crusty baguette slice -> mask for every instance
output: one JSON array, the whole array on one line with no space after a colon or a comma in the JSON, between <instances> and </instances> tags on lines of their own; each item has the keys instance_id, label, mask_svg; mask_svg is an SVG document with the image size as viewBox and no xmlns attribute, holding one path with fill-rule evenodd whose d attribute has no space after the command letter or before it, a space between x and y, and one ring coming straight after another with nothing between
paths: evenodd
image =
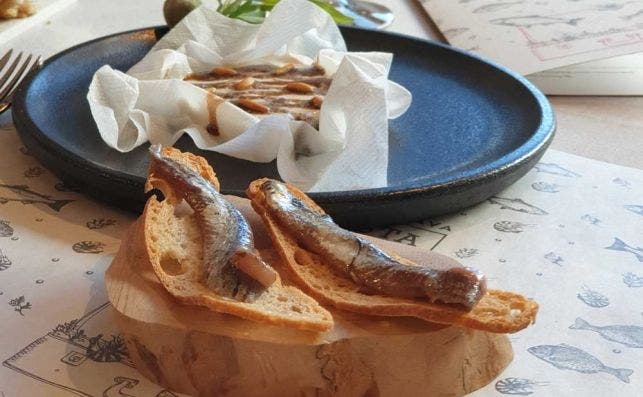
<instances>
[{"instance_id":1,"label":"crusty baguette slice","mask_svg":"<svg viewBox=\"0 0 643 397\"><path fill-rule=\"evenodd\" d=\"M537 303L518 294L497 290L489 290L475 307L470 311L443 304L420 302L416 300L376 295L369 295L359 292L360 288L348 278L334 271L331 267L324 264L323 258L300 247L294 238L281 228L265 207L265 197L260 187L266 179L261 179L251 183L247 193L255 210L260 214L270 234L274 244L286 265L291 271L293 280L308 293L323 304L335 306L340 309L370 315L397 316L412 316L436 323L449 324L496 333L511 333L519 331L534 322L538 307ZM288 185L290 192L305 202L313 209L323 214L323 210L301 191L293 186Z\"/></svg>"},{"instance_id":2,"label":"crusty baguette slice","mask_svg":"<svg viewBox=\"0 0 643 397\"><path fill-rule=\"evenodd\" d=\"M152 196L147 202L141 219L147 256L157 277L168 292L183 303L204 306L218 312L231 314L250 320L320 332L330 329L333 324L332 315L314 300L296 287L283 284L280 277L253 302L242 302L218 295L199 282L202 278L202 235L192 215L179 216L175 215L175 206L167 200L160 202ZM193 168L217 187L218 182L212 169L205 159L170 148L165 148L162 154ZM274 266L278 258L268 258L266 252L260 252L263 259ZM154 180L154 175L150 175L149 180Z\"/></svg>"}]
</instances>

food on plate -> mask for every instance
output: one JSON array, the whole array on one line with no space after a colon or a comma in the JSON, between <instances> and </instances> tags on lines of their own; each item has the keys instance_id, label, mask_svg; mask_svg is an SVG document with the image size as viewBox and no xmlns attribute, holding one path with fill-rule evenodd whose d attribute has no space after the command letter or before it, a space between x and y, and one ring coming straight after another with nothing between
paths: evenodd
<instances>
[{"instance_id":1,"label":"food on plate","mask_svg":"<svg viewBox=\"0 0 643 397\"><path fill-rule=\"evenodd\" d=\"M165 197L175 203L185 201L193 212L203 238L203 268L206 286L220 295L240 300L252 300L260 291L275 282L277 273L263 261L254 246L254 237L247 220L239 211L216 190L215 186L198 174L179 162L161 155L161 145L156 145L151 148L150 174L154 176L149 182L154 186L156 182L165 188L161 189L169 195Z\"/></svg>"},{"instance_id":2,"label":"food on plate","mask_svg":"<svg viewBox=\"0 0 643 397\"><path fill-rule=\"evenodd\" d=\"M407 111L413 98L410 92L388 78L394 54L382 52L348 52L340 30L326 11L308 0L283 0L271 3L270 11L260 26L229 17L220 9L252 1L205 1L156 42L149 52L125 73L104 64L93 76L87 97L100 136L107 145L124 154L147 142L165 144L174 142L187 134L198 148L247 161L266 164L276 160L278 174L281 178L304 189L314 191L351 190L380 187L387 185L388 153L388 120L398 118Z\"/></svg>"},{"instance_id":3,"label":"food on plate","mask_svg":"<svg viewBox=\"0 0 643 397\"><path fill-rule=\"evenodd\" d=\"M263 118L272 114L289 114L296 120L304 121L316 128L319 128L319 115L323 100L330 86L332 79L326 76L324 69L317 65L310 66L288 63L280 66L268 65L256 65L233 68L227 67L217 67L207 74L195 74L187 76L185 80L211 92L215 97L232 103L259 118ZM216 135L218 130L215 122L208 125L208 131Z\"/></svg>"},{"instance_id":4,"label":"food on plate","mask_svg":"<svg viewBox=\"0 0 643 397\"><path fill-rule=\"evenodd\" d=\"M467 269L456 267L446 270L435 269L424 265L413 266L384 252L366 239L340 227L327 215L317 211L292 193L284 183L273 180L265 180L260 187L265 199L266 211L272 215L279 225L290 233L296 236L299 244L306 249L320 256L339 273L349 278L366 291L394 297L416 298L433 302L438 301L444 303L460 304L470 309L480 300L486 290L486 284L484 278Z\"/></svg>"},{"instance_id":5,"label":"food on plate","mask_svg":"<svg viewBox=\"0 0 643 397\"><path fill-rule=\"evenodd\" d=\"M486 290L480 277L463 268L448 264L443 271L431 270L427 264L418 264L391 253L386 253L364 239L333 224L331 219L307 196L295 187L267 179L252 182L247 192L254 208L261 215L275 245L298 285L324 305L331 305L339 309L370 315L397 316L414 316L431 322L457 325L491 332L506 333L516 332L534 322L538 307L535 302L515 293L496 290Z\"/></svg>"},{"instance_id":6,"label":"food on plate","mask_svg":"<svg viewBox=\"0 0 643 397\"><path fill-rule=\"evenodd\" d=\"M169 293L184 303L204 306L212 310L264 323L321 332L333 327L332 314L324 306L366 315L416 317L430 322L455 325L497 333L516 332L534 322L538 307L536 303L515 293L487 289L484 277L448 258L438 255L404 257L377 247L376 239L355 234L340 227L300 190L285 183L269 179L253 181L247 191L255 215L245 201L236 204L246 206L243 213L227 198L219 193L219 185L213 170L202 157L155 145L150 148L151 158L146 190L159 189L162 193L162 201L153 196L149 198L139 223L147 256L142 262L150 264L160 282ZM255 246L255 232L262 244Z\"/></svg>"},{"instance_id":7,"label":"food on plate","mask_svg":"<svg viewBox=\"0 0 643 397\"><path fill-rule=\"evenodd\" d=\"M296 287L284 285L272 266L254 246L252 232L245 217L218 192L218 184L214 172L205 159L170 148L162 149L156 146L151 149L151 161L147 189L158 188L166 198L160 202L154 196L148 199L141 221L147 257L144 261L150 263L156 275L168 292L184 303L205 306L213 310L234 315L251 320L315 331L323 331L333 326L330 313Z\"/></svg>"},{"instance_id":8,"label":"food on plate","mask_svg":"<svg viewBox=\"0 0 643 397\"><path fill-rule=\"evenodd\" d=\"M0 19L6 19L23 18L32 15L36 12L36 7L32 4L30 0L0 0Z\"/></svg>"}]
</instances>

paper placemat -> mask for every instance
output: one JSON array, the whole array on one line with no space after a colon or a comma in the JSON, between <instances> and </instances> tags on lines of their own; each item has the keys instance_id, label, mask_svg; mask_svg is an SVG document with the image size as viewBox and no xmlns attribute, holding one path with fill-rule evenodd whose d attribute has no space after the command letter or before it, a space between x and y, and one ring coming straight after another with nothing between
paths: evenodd
<instances>
[{"instance_id":1,"label":"paper placemat","mask_svg":"<svg viewBox=\"0 0 643 397\"><path fill-rule=\"evenodd\" d=\"M643 172L550 150L538 165L517 183L484 203L454 215L372 231L373 235L443 253L484 271L491 286L516 290L539 301L541 308L536 325L511 336L516 359L496 381L473 395L539 395L572 396L599 395L638 396L643 385ZM177 396L147 381L132 366L121 338L112 324L102 277L119 245L119 239L134 216L114 210L74 192L72 187L62 184L29 155L17 137L12 124L0 126L0 312L0 362L0 396Z\"/></svg>"}]
</instances>

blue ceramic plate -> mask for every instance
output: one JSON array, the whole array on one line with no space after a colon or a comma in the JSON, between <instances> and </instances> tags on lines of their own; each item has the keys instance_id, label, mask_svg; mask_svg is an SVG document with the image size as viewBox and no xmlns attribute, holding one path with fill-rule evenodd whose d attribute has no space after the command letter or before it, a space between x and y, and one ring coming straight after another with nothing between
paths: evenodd
<instances>
[{"instance_id":1,"label":"blue ceramic plate","mask_svg":"<svg viewBox=\"0 0 643 397\"><path fill-rule=\"evenodd\" d=\"M545 97L525 79L504 68L445 45L389 33L351 28L341 28L350 51L385 51L395 53L390 78L408 88L413 94L413 104L404 116L390 122L390 145L389 186L376 189L319 193L310 195L341 224L354 227L369 227L408 222L459 210L482 201L516 181L534 165L552 140L555 126L552 110ZM126 154L110 149L101 141L86 100L88 86L95 71L105 63L124 71L141 59L155 43L157 30L145 29L109 36L76 46L48 60L42 69L31 74L15 94L13 115L14 121L24 143L34 155L66 182L99 199L127 209L139 211L144 203L143 185L148 162L146 145ZM185 135L176 146L206 157L217 171L224 193L242 195L249 182L260 177L277 177L275 163L259 164L198 150Z\"/></svg>"}]
</instances>

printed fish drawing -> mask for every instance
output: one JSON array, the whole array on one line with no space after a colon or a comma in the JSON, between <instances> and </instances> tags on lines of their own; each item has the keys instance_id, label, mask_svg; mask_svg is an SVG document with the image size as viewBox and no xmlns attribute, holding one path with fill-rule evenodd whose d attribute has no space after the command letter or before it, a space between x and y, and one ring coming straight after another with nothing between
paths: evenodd
<instances>
[{"instance_id":1,"label":"printed fish drawing","mask_svg":"<svg viewBox=\"0 0 643 397\"><path fill-rule=\"evenodd\" d=\"M471 257L477 255L479 252L479 250L474 248L461 248L454 253L457 257L462 259Z\"/></svg>"},{"instance_id":2,"label":"printed fish drawing","mask_svg":"<svg viewBox=\"0 0 643 397\"><path fill-rule=\"evenodd\" d=\"M608 297L594 290L590 289L586 286L583 286L581 292L577 294L577 298L579 299L589 306L596 308L600 308L608 306L610 302Z\"/></svg>"},{"instance_id":3,"label":"printed fish drawing","mask_svg":"<svg viewBox=\"0 0 643 397\"><path fill-rule=\"evenodd\" d=\"M634 248L615 236L614 243L610 246L604 248L610 250L627 252L633 254L637 258L639 262L643 262L643 248L639 247Z\"/></svg>"},{"instance_id":4,"label":"printed fish drawing","mask_svg":"<svg viewBox=\"0 0 643 397\"><path fill-rule=\"evenodd\" d=\"M544 386L550 384L547 382L539 382L533 381L529 379L512 377L508 377L500 380L496 382L494 387L498 392L502 394L513 395L520 395L525 396L530 395L534 393L534 386Z\"/></svg>"},{"instance_id":5,"label":"printed fish drawing","mask_svg":"<svg viewBox=\"0 0 643 397\"><path fill-rule=\"evenodd\" d=\"M67 184L63 182L58 182L54 187L57 191L64 192L80 192L81 190L78 186L74 186Z\"/></svg>"},{"instance_id":6,"label":"printed fish drawing","mask_svg":"<svg viewBox=\"0 0 643 397\"><path fill-rule=\"evenodd\" d=\"M635 13L629 15L623 16L620 18L622 19L626 21L627 21L641 17L643 17L643 8Z\"/></svg>"},{"instance_id":7,"label":"printed fish drawing","mask_svg":"<svg viewBox=\"0 0 643 397\"><path fill-rule=\"evenodd\" d=\"M574 324L569 327L570 329L585 330L596 332L603 338L607 340L622 344L629 347L636 348L643 348L643 327L630 325L593 326L581 318L577 318Z\"/></svg>"},{"instance_id":8,"label":"printed fish drawing","mask_svg":"<svg viewBox=\"0 0 643 397\"><path fill-rule=\"evenodd\" d=\"M0 271L3 271L11 267L12 263L12 262L0 249Z\"/></svg>"},{"instance_id":9,"label":"printed fish drawing","mask_svg":"<svg viewBox=\"0 0 643 397\"><path fill-rule=\"evenodd\" d=\"M642 215L643 217L643 205L624 205L624 208L629 211L639 215Z\"/></svg>"},{"instance_id":10,"label":"printed fish drawing","mask_svg":"<svg viewBox=\"0 0 643 397\"><path fill-rule=\"evenodd\" d=\"M8 221L4 220L0 220L0 237L10 237L14 234L14 230L10 225Z\"/></svg>"},{"instance_id":11,"label":"printed fish drawing","mask_svg":"<svg viewBox=\"0 0 643 397\"><path fill-rule=\"evenodd\" d=\"M531 186L534 190L542 192L551 193L556 193L560 191L559 187L561 187L559 185L545 182L536 182L531 185Z\"/></svg>"},{"instance_id":12,"label":"printed fish drawing","mask_svg":"<svg viewBox=\"0 0 643 397\"><path fill-rule=\"evenodd\" d=\"M607 3L605 4L600 4L595 7L596 10L601 11L616 11L621 9L627 4Z\"/></svg>"},{"instance_id":13,"label":"printed fish drawing","mask_svg":"<svg viewBox=\"0 0 643 397\"><path fill-rule=\"evenodd\" d=\"M587 214L584 214L580 219L589 223L593 225L598 225L601 221L601 220L591 215Z\"/></svg>"},{"instance_id":14,"label":"printed fish drawing","mask_svg":"<svg viewBox=\"0 0 643 397\"><path fill-rule=\"evenodd\" d=\"M11 202L18 202L24 204L43 204L58 212L66 205L74 201L75 200L58 199L54 199L50 196L31 191L27 185L16 185L0 184L0 188L5 189L12 193L13 197L6 197L2 191L0 191L0 204L5 204Z\"/></svg>"},{"instance_id":15,"label":"printed fish drawing","mask_svg":"<svg viewBox=\"0 0 643 397\"><path fill-rule=\"evenodd\" d=\"M643 287L643 276L639 276L633 273L629 272L623 275L623 283L630 288L638 288Z\"/></svg>"},{"instance_id":16,"label":"printed fish drawing","mask_svg":"<svg viewBox=\"0 0 643 397\"><path fill-rule=\"evenodd\" d=\"M517 2L498 3L494 3L481 6L471 11L475 14L491 12L493 12L509 8L519 4L520 4L524 3L521 1L515 1Z\"/></svg>"},{"instance_id":17,"label":"printed fish drawing","mask_svg":"<svg viewBox=\"0 0 643 397\"><path fill-rule=\"evenodd\" d=\"M628 189L631 187L631 183L630 182L619 177L617 177L612 180L613 183L625 188L629 188Z\"/></svg>"},{"instance_id":18,"label":"printed fish drawing","mask_svg":"<svg viewBox=\"0 0 643 397\"><path fill-rule=\"evenodd\" d=\"M558 266L562 266L561 264L564 260L562 257L553 252L550 252L546 254L543 257L552 263L558 265Z\"/></svg>"},{"instance_id":19,"label":"printed fish drawing","mask_svg":"<svg viewBox=\"0 0 643 397\"><path fill-rule=\"evenodd\" d=\"M500 221L493 224L494 229L500 232L513 233L519 233L523 232L526 227L533 227L534 225L525 224L520 222L506 221Z\"/></svg>"},{"instance_id":20,"label":"printed fish drawing","mask_svg":"<svg viewBox=\"0 0 643 397\"><path fill-rule=\"evenodd\" d=\"M582 373L591 374L602 372L612 375L616 377L623 382L629 383L629 376L633 374L632 369L622 369L605 366L599 359L580 349L566 344L561 344L557 345L541 345L528 348L527 351L536 357L550 364L559 369L566 370L571 370Z\"/></svg>"},{"instance_id":21,"label":"printed fish drawing","mask_svg":"<svg viewBox=\"0 0 643 397\"><path fill-rule=\"evenodd\" d=\"M529 204L519 198L513 199L494 196L488 200L490 203L500 205L502 209L508 209L513 211L536 215L548 215L547 212L535 206Z\"/></svg>"},{"instance_id":22,"label":"printed fish drawing","mask_svg":"<svg viewBox=\"0 0 643 397\"><path fill-rule=\"evenodd\" d=\"M447 38L450 39L455 37L469 30L469 28L451 28L453 29L448 29L443 31L443 35Z\"/></svg>"},{"instance_id":23,"label":"printed fish drawing","mask_svg":"<svg viewBox=\"0 0 643 397\"><path fill-rule=\"evenodd\" d=\"M529 28L535 26L546 26L558 24L563 24L573 26L578 26L576 25L585 18L562 18L550 16L528 15L530 16L525 16L494 19L489 22L496 25L498 25Z\"/></svg>"},{"instance_id":24,"label":"printed fish drawing","mask_svg":"<svg viewBox=\"0 0 643 397\"><path fill-rule=\"evenodd\" d=\"M582 176L579 174L564 168L556 164L552 163L538 163L534 166L537 172L542 172L557 175L568 177L572 177L577 178Z\"/></svg>"}]
</instances>

